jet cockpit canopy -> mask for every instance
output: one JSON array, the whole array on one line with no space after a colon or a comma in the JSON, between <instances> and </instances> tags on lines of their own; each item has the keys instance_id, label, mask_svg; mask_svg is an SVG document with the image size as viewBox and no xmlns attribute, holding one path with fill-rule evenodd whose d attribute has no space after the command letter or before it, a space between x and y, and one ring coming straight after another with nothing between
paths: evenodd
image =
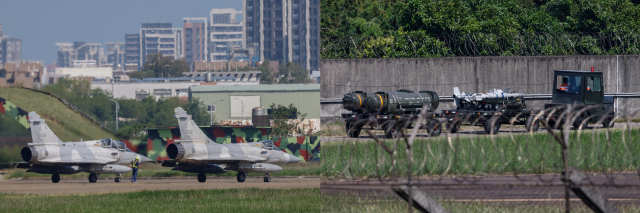
<instances>
[{"instance_id":1,"label":"jet cockpit canopy","mask_svg":"<svg viewBox=\"0 0 640 213\"><path fill-rule=\"evenodd\" d=\"M266 141L262 141L264 148L270 150L275 150L279 151L278 147L274 146L273 141L269 140L264 140Z\"/></svg>"},{"instance_id":2,"label":"jet cockpit canopy","mask_svg":"<svg viewBox=\"0 0 640 213\"><path fill-rule=\"evenodd\" d=\"M102 146L106 148L111 148L112 146L112 142L111 138L106 138L98 140L100 141Z\"/></svg>"}]
</instances>

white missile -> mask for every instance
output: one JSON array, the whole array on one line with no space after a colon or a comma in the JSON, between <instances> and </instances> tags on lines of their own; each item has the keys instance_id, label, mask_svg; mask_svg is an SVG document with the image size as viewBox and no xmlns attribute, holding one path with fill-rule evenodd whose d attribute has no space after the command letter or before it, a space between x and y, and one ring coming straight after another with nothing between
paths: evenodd
<instances>
[{"instance_id":1,"label":"white missile","mask_svg":"<svg viewBox=\"0 0 640 213\"><path fill-rule=\"evenodd\" d=\"M522 98L524 94L520 93L507 93L511 89L507 87L504 91L499 89L494 89L487 93L469 93L465 92L461 93L458 87L454 87L454 99L458 105L459 100L464 100L468 102L473 102L482 101L486 99L503 99Z\"/></svg>"}]
</instances>

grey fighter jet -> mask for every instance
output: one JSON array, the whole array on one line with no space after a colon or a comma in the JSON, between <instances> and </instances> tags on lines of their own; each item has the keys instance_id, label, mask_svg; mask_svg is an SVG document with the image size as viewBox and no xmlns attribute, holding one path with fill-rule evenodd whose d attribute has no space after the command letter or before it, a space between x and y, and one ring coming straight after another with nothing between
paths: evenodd
<instances>
[{"instance_id":1,"label":"grey fighter jet","mask_svg":"<svg viewBox=\"0 0 640 213\"><path fill-rule=\"evenodd\" d=\"M170 144L167 148L167 155L176 161L164 162L162 166L172 167L176 170L193 173L198 173L198 182L206 182L206 174L218 174L230 171L238 171L237 182L244 182L248 172L265 173L264 182L271 182L269 174L275 172L282 171L281 167L273 164L283 164L294 163L302 160L293 155L283 152L273 145L273 142L268 140L259 142L232 144L219 144L207 137L195 123L189 115L181 107L175 108L175 116L178 120L181 136L181 140L176 140L174 144Z\"/></svg>"},{"instance_id":2,"label":"grey fighter jet","mask_svg":"<svg viewBox=\"0 0 640 213\"><path fill-rule=\"evenodd\" d=\"M88 141L76 142L62 142L51 130L44 121L34 112L29 112L28 119L31 130L33 143L29 143L27 147L24 147L21 151L22 159L26 162L18 164L18 168L28 168L27 172L32 172L44 174L52 174L52 182L57 184L60 180L60 174L73 174L81 172L91 173L88 178L90 183L96 183L99 174L116 174L115 182L121 182L120 174L132 171L128 166L136 156L140 158L140 163L147 162L151 162L151 159L133 152L127 148L123 142L116 141L109 138Z\"/></svg>"}]
</instances>

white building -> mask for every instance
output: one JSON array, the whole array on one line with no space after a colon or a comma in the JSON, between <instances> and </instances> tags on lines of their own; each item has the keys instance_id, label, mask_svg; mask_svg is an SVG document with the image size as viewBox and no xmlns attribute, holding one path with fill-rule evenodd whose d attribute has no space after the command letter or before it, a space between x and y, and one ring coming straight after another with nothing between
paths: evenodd
<instances>
[{"instance_id":1,"label":"white building","mask_svg":"<svg viewBox=\"0 0 640 213\"><path fill-rule=\"evenodd\" d=\"M97 62L94 60L73 60L72 63L73 67L59 67L55 69L55 76L74 77L93 77L97 79L113 79L113 69L110 67L97 67Z\"/></svg>"},{"instance_id":2,"label":"white building","mask_svg":"<svg viewBox=\"0 0 640 213\"><path fill-rule=\"evenodd\" d=\"M140 32L140 65L143 65L146 61L146 57L148 54L161 53L165 56L173 56L174 59L181 59L183 56L183 37L182 28L172 28L172 23L143 23Z\"/></svg>"},{"instance_id":3,"label":"white building","mask_svg":"<svg viewBox=\"0 0 640 213\"><path fill-rule=\"evenodd\" d=\"M212 9L210 12L209 43L210 47L209 49L210 61L222 61L229 60L227 55L229 51L243 48L244 40L243 22L236 22L235 18L237 14L241 14L243 13L232 8L226 9Z\"/></svg>"}]
</instances>

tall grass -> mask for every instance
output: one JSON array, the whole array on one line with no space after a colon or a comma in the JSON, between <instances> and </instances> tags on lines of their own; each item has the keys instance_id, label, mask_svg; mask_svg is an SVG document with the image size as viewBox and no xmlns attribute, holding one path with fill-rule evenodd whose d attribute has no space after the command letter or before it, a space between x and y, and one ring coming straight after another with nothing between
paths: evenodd
<instances>
[{"instance_id":1,"label":"tall grass","mask_svg":"<svg viewBox=\"0 0 640 213\"><path fill-rule=\"evenodd\" d=\"M536 133L534 134L503 134L498 136L456 137L448 141L446 137L438 137L416 140L412 150L413 158L412 171L415 176L452 175L521 174L559 173L563 168L560 145L548 133ZM596 130L593 139L591 131L584 131L578 136L575 130L571 132L569 144L570 148L569 165L586 172L603 172L636 171L640 166L640 150L639 129L633 129L625 131L618 129L608 132L604 130ZM373 140L329 143L323 146L324 151L323 178L332 179L347 179L388 178L392 175L391 170L393 164L392 156L388 154ZM397 174L406 175L407 167L406 147L404 142L400 142L398 146L396 168ZM393 141L385 141L386 145L393 148Z\"/></svg>"},{"instance_id":2,"label":"tall grass","mask_svg":"<svg viewBox=\"0 0 640 213\"><path fill-rule=\"evenodd\" d=\"M279 212L320 212L322 201L319 188L297 189L270 189L242 188L240 189L214 190L186 190L182 191L164 190L151 191L147 190L134 192L120 193L90 194L58 195L8 194L0 194L0 199L3 203L0 207L0 212Z\"/></svg>"}]
</instances>

